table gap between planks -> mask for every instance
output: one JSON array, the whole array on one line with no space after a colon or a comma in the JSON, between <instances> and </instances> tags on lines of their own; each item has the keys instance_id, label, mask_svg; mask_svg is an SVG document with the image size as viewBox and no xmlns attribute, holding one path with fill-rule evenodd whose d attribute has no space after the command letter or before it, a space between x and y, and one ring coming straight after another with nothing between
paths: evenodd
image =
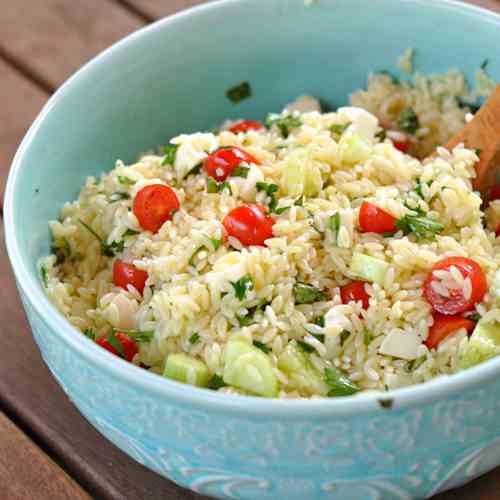
<instances>
[{"instance_id":1,"label":"table gap between planks","mask_svg":"<svg viewBox=\"0 0 500 500\"><path fill-rule=\"evenodd\" d=\"M105 499L192 500L204 498L152 473L125 455L97 433L76 410L45 367L34 342L18 297L4 245L3 226L0 226L0 275L2 279L0 290L0 316L2 320L0 335L0 494L1 500L48 499ZM96 54L122 37L157 19L203 2L199 0L72 0L0 0L0 95L2 100L0 110L0 198L2 203L5 182L12 157L22 137L52 92L77 69ZM436 500L467 499L492 500L500 497L500 467L460 489L436 496ZM500 12L500 0L476 0L470 2Z\"/></svg>"}]
</instances>

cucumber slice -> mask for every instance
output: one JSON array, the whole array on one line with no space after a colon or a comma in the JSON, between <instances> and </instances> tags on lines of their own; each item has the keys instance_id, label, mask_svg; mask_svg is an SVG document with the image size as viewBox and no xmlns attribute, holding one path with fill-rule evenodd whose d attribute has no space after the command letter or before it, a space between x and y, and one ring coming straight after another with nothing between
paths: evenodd
<instances>
[{"instance_id":1,"label":"cucumber slice","mask_svg":"<svg viewBox=\"0 0 500 500\"><path fill-rule=\"evenodd\" d=\"M278 382L273 370L269 357L259 349L241 340L230 340L226 346L223 379L225 383L250 392L257 395L268 397L276 397L278 393Z\"/></svg>"},{"instance_id":2,"label":"cucumber slice","mask_svg":"<svg viewBox=\"0 0 500 500\"><path fill-rule=\"evenodd\" d=\"M289 379L290 385L300 391L311 395L316 394L327 395L329 389L324 380L322 375L311 363L307 354L300 348L295 340L291 340L278 358L278 367L286 374Z\"/></svg>"},{"instance_id":3,"label":"cucumber slice","mask_svg":"<svg viewBox=\"0 0 500 500\"><path fill-rule=\"evenodd\" d=\"M462 369L468 368L500 354L500 323L486 323L481 319L477 324L470 338L461 344L459 354L459 367Z\"/></svg>"},{"instance_id":4,"label":"cucumber slice","mask_svg":"<svg viewBox=\"0 0 500 500\"><path fill-rule=\"evenodd\" d=\"M210 379L209 372L207 366L201 361L182 353L177 354L170 354L168 357L165 365L164 376L168 378L199 387L207 387Z\"/></svg>"},{"instance_id":5,"label":"cucumber slice","mask_svg":"<svg viewBox=\"0 0 500 500\"><path fill-rule=\"evenodd\" d=\"M302 195L309 196L314 196L321 190L323 182L320 171L304 158L297 157L293 157L288 159L282 173L282 178L283 190L288 196L297 197Z\"/></svg>"},{"instance_id":6,"label":"cucumber slice","mask_svg":"<svg viewBox=\"0 0 500 500\"><path fill-rule=\"evenodd\" d=\"M350 270L353 275L365 281L377 283L382 286L386 274L389 268L389 264L383 260L359 253L355 252L351 261Z\"/></svg>"},{"instance_id":7,"label":"cucumber slice","mask_svg":"<svg viewBox=\"0 0 500 500\"><path fill-rule=\"evenodd\" d=\"M347 164L352 165L365 161L371 156L371 145L364 139L355 133L351 135L343 135L340 143L342 150L342 162Z\"/></svg>"}]
</instances>

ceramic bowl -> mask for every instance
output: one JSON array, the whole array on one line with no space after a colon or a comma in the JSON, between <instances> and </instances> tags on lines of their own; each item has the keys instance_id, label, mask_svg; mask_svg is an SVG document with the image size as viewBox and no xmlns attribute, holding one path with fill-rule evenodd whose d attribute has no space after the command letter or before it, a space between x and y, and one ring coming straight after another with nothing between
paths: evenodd
<instances>
[{"instance_id":1,"label":"ceramic bowl","mask_svg":"<svg viewBox=\"0 0 500 500\"><path fill-rule=\"evenodd\" d=\"M5 227L9 254L33 333L48 367L79 410L104 436L145 466L195 491L221 498L270 499L406 499L427 497L467 481L500 464L500 359L494 359L475 368L419 386L378 394L366 394L338 399L291 401L230 396L179 384L141 370L107 353L75 330L46 299L37 270L37 259L49 252L48 220L56 218L63 202L74 199L86 177L111 169L117 157L131 162L143 151L157 147L179 132L209 129L226 118L263 118L268 111L276 111L300 93L310 93L332 107L345 103L349 93L365 84L368 72L393 67L398 56L409 46L416 48L416 64L423 73L458 67L471 77L483 59L490 57L490 75L499 80L500 17L478 8L444 0L321 0L307 7L302 0L224 0L198 7L156 23L119 42L81 69L54 95L30 129L17 154L10 173L5 201ZM225 89L247 79L252 84L253 97L236 105L225 98Z\"/></svg>"}]
</instances>

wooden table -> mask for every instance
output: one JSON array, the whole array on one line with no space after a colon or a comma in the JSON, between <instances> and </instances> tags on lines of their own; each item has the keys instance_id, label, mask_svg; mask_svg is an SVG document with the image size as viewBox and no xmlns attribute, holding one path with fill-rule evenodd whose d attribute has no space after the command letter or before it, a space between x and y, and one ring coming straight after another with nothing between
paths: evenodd
<instances>
[{"instance_id":1,"label":"wooden table","mask_svg":"<svg viewBox=\"0 0 500 500\"><path fill-rule=\"evenodd\" d=\"M0 297L0 500L23 499L127 499L170 500L203 499L199 495L186 491L137 464L104 439L81 417L54 380L43 363L33 340L18 298L3 242L3 226L0 226L0 276L2 280ZM49 96L74 71L93 56L117 40L156 19L201 2L195 0L0 0L0 200L3 200L4 184L13 155L23 135ZM470 499L491 500L500 498L500 467L459 490L439 495L436 499ZM473 3L500 11L500 0L474 0Z\"/></svg>"}]
</instances>

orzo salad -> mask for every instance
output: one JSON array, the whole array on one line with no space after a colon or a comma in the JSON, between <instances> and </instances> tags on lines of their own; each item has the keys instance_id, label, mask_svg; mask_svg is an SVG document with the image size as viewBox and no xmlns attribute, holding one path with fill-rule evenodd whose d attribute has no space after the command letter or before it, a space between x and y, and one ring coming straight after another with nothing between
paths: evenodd
<instances>
[{"instance_id":1,"label":"orzo salad","mask_svg":"<svg viewBox=\"0 0 500 500\"><path fill-rule=\"evenodd\" d=\"M435 156L424 158L458 130L474 108L464 80L457 71L432 79L417 76L412 83L400 83L387 74L372 75L367 89L351 95L351 106L322 114L317 100L304 96L278 114L271 114L265 123L252 120L227 121L217 133L183 134L171 139L160 154L147 154L130 166L118 161L114 169L98 178L88 178L76 201L64 205L59 220L50 222L54 252L41 263L42 278L50 299L72 324L104 349L144 369L181 382L222 392L284 398L339 397L369 390L383 391L419 383L469 367L500 353L500 278L497 234L500 221L500 201L493 201L483 213L482 200L471 184L479 152L459 146L452 151L439 147Z\"/></svg>"}]
</instances>

